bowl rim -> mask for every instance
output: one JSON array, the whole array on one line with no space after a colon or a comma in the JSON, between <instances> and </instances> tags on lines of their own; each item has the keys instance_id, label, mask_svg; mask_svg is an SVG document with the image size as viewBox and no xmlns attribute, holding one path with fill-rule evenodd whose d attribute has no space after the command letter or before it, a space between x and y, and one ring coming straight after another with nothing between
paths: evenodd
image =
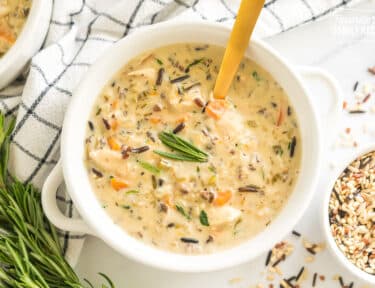
<instances>
[{"instance_id":1,"label":"bowl rim","mask_svg":"<svg viewBox=\"0 0 375 288\"><path fill-rule=\"evenodd\" d=\"M74 130L75 124L71 119L77 118L73 113L78 111L71 109L78 100L77 94L82 95L89 84L89 80L94 77L94 73L97 67L103 66L108 59L111 49L116 50L120 50L124 42L129 42L140 33L150 33L158 29L169 29L179 27L189 27L197 30L201 29L203 24L207 29L218 31L217 33L230 33L230 28L222 24L203 21L188 21L180 20L178 21L170 21L142 28L123 39L118 42L106 51L106 55L102 55L86 74L80 85L76 89L65 117L62 134L61 143L61 153L64 178L66 179L66 185L69 192L73 192L71 196L79 212L89 226L96 232L98 237L120 253L138 262L160 269L179 272L205 272L219 270L241 264L257 257L264 252L278 241L285 237L301 217L306 210L315 191L313 188L316 187L322 155L322 142L317 114L308 92L304 85L301 77L286 60L279 55L273 48L259 40L252 40L252 45L256 46L260 49L265 51L275 59L281 67L286 70L290 74L294 81L295 86L306 95L305 100L310 107L309 111L311 115L311 133L317 134L310 142L314 143L313 148L317 155L313 159L314 163L309 180L310 185L306 190L304 194L304 200L294 212L286 227L279 228L274 225L273 233L278 236L272 239L267 239L267 244L255 251L251 251L246 255L241 255L233 256L236 251L232 251L250 241L250 240L231 249L215 253L196 256L178 254L164 251L153 247L149 249L143 243L142 249L147 251L140 252L136 249L129 249L124 247L114 240L117 236L107 235L104 230L108 228L99 227L98 223L94 221L92 212L88 211L83 202L81 203L74 183L70 180L75 176L73 171L75 167L70 163L69 148L70 141L68 135L70 129ZM152 251L156 255L155 249L165 256L172 257L175 262L173 265L171 260L162 259L157 261L151 257L147 257L147 253ZM144 243L137 240L131 244L140 249L140 246L136 246L135 242ZM224 258L232 261L213 261ZM229 253L232 257L232 259L225 258ZM203 262L209 262L210 265L204 266ZM182 263L178 260L186 260L187 263ZM111 229L116 232L115 228Z\"/></svg>"},{"instance_id":2,"label":"bowl rim","mask_svg":"<svg viewBox=\"0 0 375 288\"><path fill-rule=\"evenodd\" d=\"M27 63L41 47L48 32L52 10L52 1L48 0L30 0L32 1L29 14L20 33L15 42L5 54L0 59L0 89L6 86L20 74Z\"/></svg>"},{"instance_id":3,"label":"bowl rim","mask_svg":"<svg viewBox=\"0 0 375 288\"><path fill-rule=\"evenodd\" d=\"M371 284L375 284L375 275L372 275L364 271L351 262L340 249L337 244L332 234L331 229L329 222L329 203L332 193L332 189L335 183L345 169L347 167L354 161L360 157L370 152L375 151L375 144L368 144L355 151L341 164L336 168L330 181L328 182L326 194L323 199L322 212L322 224L326 241L330 249L330 251L341 264L345 268L359 278Z\"/></svg>"}]
</instances>

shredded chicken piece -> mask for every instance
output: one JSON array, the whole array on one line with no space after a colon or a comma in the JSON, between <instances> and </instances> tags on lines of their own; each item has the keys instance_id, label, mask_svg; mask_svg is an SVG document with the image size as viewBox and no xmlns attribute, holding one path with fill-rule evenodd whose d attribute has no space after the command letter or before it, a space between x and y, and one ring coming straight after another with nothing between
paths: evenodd
<instances>
[{"instance_id":1,"label":"shredded chicken piece","mask_svg":"<svg viewBox=\"0 0 375 288\"><path fill-rule=\"evenodd\" d=\"M101 169L108 172L121 177L125 177L127 174L128 169L127 168L127 163L122 157L121 153L107 149L101 149L99 150L94 150L89 152L89 158L93 160L94 164Z\"/></svg>"},{"instance_id":2,"label":"shredded chicken piece","mask_svg":"<svg viewBox=\"0 0 375 288\"><path fill-rule=\"evenodd\" d=\"M216 208L212 208L207 211L208 217L210 220L210 225L212 226L216 226L232 222L239 218L241 214L240 210L237 209L229 206L224 206L222 207Z\"/></svg>"},{"instance_id":3,"label":"shredded chicken piece","mask_svg":"<svg viewBox=\"0 0 375 288\"><path fill-rule=\"evenodd\" d=\"M153 68L144 68L142 69L136 70L128 73L127 75L130 76L142 76L147 78L154 79L156 78L156 70Z\"/></svg>"}]
</instances>

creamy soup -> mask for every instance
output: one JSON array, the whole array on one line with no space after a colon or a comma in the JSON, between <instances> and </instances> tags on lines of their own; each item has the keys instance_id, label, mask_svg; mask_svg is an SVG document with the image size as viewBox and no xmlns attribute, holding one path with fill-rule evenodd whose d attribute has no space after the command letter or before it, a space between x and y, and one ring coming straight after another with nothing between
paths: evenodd
<instances>
[{"instance_id":1,"label":"creamy soup","mask_svg":"<svg viewBox=\"0 0 375 288\"><path fill-rule=\"evenodd\" d=\"M30 10L31 4L31 0L0 0L0 57L4 55L10 48L15 42L21 32Z\"/></svg>"},{"instance_id":2,"label":"creamy soup","mask_svg":"<svg viewBox=\"0 0 375 288\"><path fill-rule=\"evenodd\" d=\"M213 99L212 92L224 51L222 47L200 44L177 44L160 48L132 59L104 88L96 102L88 123L86 143L87 152L85 159L89 176L94 190L103 207L117 224L133 236L153 246L178 253L192 254L209 253L234 246L252 237L266 228L280 211L290 195L299 172L301 153L300 136L295 114L284 91L266 71L248 59L243 60L225 100Z\"/></svg>"}]
</instances>

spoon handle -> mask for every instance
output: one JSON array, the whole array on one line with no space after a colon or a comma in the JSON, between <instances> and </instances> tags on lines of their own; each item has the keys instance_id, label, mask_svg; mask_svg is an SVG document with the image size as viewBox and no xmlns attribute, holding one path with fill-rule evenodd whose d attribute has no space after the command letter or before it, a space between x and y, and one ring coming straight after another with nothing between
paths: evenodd
<instances>
[{"instance_id":1,"label":"spoon handle","mask_svg":"<svg viewBox=\"0 0 375 288\"><path fill-rule=\"evenodd\" d=\"M265 0L242 0L230 37L229 41L226 48L224 56L214 88L214 97L221 99L225 98L238 67L248 46L249 40L259 15L264 4Z\"/></svg>"}]
</instances>

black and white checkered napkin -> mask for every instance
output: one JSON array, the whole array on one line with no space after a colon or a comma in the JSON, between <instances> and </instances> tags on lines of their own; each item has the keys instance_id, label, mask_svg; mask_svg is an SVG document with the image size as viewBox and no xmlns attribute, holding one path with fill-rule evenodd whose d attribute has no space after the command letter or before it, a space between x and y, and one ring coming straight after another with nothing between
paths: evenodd
<instances>
[{"instance_id":1,"label":"black and white checkered napkin","mask_svg":"<svg viewBox=\"0 0 375 288\"><path fill-rule=\"evenodd\" d=\"M48 174L56 163L59 156L59 142L63 118L73 90L91 64L112 44L138 27L174 18L187 19L205 19L219 22L232 23L240 1L235 0L160 0L54 0L54 8L49 32L43 49L32 59L26 81L17 81L9 87L0 92L0 108L8 115L17 115L17 123L13 136L11 150L11 171L23 180L32 182L39 188ZM273 35L293 28L307 22L319 19L340 7L357 0L268 0L263 10L255 32L262 37ZM60 232L67 259L74 265L78 258L85 236L64 232ZM63 193L58 198L68 216L73 217L77 214L68 196Z\"/></svg>"}]
</instances>

